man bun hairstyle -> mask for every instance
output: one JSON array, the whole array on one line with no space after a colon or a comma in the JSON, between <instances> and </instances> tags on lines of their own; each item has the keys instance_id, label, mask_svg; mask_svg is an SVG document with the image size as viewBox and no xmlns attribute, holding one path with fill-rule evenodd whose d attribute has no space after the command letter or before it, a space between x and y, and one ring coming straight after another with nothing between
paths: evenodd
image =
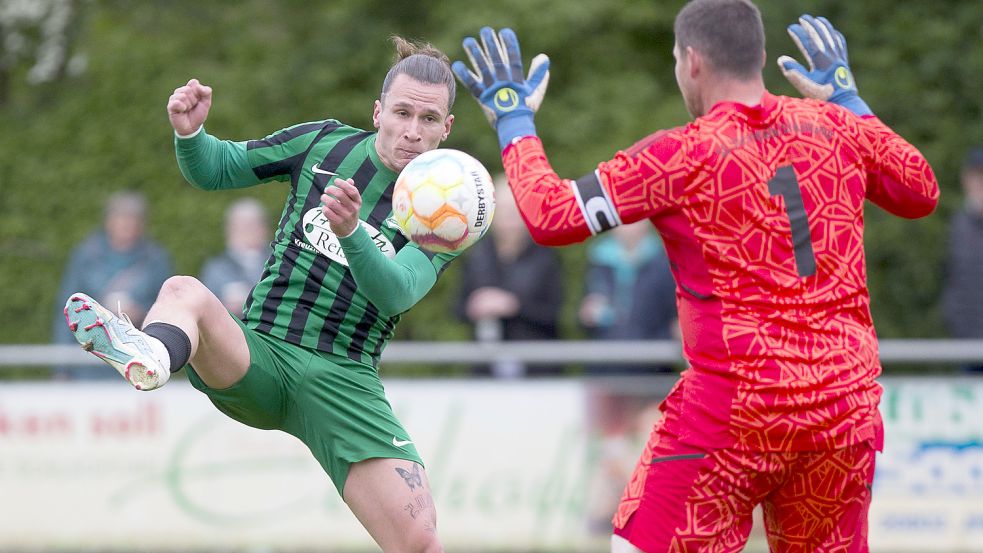
<instances>
[{"instance_id":1,"label":"man bun hairstyle","mask_svg":"<svg viewBox=\"0 0 983 553\"><path fill-rule=\"evenodd\" d=\"M385 78L381 91L383 95L389 91L396 76L404 74L420 82L431 84L445 85L448 90L448 113L455 100L456 90L456 82L450 66L450 61L447 55L429 43L425 43L410 41L394 34L391 38L396 50L394 61Z\"/></svg>"},{"instance_id":2,"label":"man bun hairstyle","mask_svg":"<svg viewBox=\"0 0 983 553\"><path fill-rule=\"evenodd\" d=\"M674 26L675 38L681 54L685 56L686 48L690 47L704 55L713 68L737 78L750 78L761 73L764 61L765 38L762 20L758 9L750 0L691 0L677 15Z\"/></svg>"}]
</instances>

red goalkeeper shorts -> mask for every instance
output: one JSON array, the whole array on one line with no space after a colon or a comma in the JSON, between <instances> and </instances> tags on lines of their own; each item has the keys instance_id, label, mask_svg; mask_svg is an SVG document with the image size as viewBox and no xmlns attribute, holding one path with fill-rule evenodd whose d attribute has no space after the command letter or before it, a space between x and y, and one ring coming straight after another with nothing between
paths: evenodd
<instances>
[{"instance_id":1,"label":"red goalkeeper shorts","mask_svg":"<svg viewBox=\"0 0 983 553\"><path fill-rule=\"evenodd\" d=\"M614 532L645 552L687 552L691 551L738 552L743 549L752 527L752 511L757 504L762 504L770 551L799 552L833 551L845 553L867 552L867 520L875 463L874 445L865 443L837 450L785 452L751 452L729 449L707 451L680 444L657 426L629 482L613 520Z\"/></svg>"}]
</instances>

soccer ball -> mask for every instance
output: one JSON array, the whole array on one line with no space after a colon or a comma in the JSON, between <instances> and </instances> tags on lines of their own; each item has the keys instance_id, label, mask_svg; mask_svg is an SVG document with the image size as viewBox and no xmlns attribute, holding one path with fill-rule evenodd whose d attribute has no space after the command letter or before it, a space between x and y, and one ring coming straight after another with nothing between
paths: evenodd
<instances>
[{"instance_id":1,"label":"soccer ball","mask_svg":"<svg viewBox=\"0 0 983 553\"><path fill-rule=\"evenodd\" d=\"M494 211L494 187L489 173L479 161L464 152L452 149L437 149L422 153L405 166L396 181L392 198L393 215L402 233L420 247L436 253L460 252L479 240L490 226Z\"/></svg>"}]
</instances>

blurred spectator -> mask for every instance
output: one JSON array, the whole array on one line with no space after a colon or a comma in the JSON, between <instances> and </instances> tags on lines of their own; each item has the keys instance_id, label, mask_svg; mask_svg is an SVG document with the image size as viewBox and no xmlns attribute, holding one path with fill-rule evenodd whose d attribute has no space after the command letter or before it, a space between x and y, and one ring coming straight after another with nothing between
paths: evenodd
<instances>
[{"instance_id":1,"label":"blurred spectator","mask_svg":"<svg viewBox=\"0 0 983 553\"><path fill-rule=\"evenodd\" d=\"M666 340L676 336L677 323L675 297L675 284L662 243L647 219L633 224L616 227L605 236L590 245L584 297L579 308L579 319L591 338L603 340ZM610 373L614 371L623 372L668 372L670 367L651 365L647 366L588 366L588 372Z\"/></svg>"},{"instance_id":2,"label":"blurred spectator","mask_svg":"<svg viewBox=\"0 0 983 553\"><path fill-rule=\"evenodd\" d=\"M662 243L648 219L616 227L589 245L584 295L578 313L579 319L591 338L601 340L674 339L678 337L675 297L675 284ZM659 419L658 404L664 394L645 393L648 387L635 384L606 384L606 380L594 380L586 389L588 422L597 461L589 483L588 522L591 532L598 534L610 533L610 516L617 508L625 482L632 474L640 445L644 444L651 426ZM587 365L587 374L640 374L671 371L671 367L657 364L641 365L595 365Z\"/></svg>"},{"instance_id":3,"label":"blurred spectator","mask_svg":"<svg viewBox=\"0 0 983 553\"><path fill-rule=\"evenodd\" d=\"M584 389L586 395L585 414L589 444L589 455L594 459L587 482L586 516L590 533L597 535L611 534L611 513L617 509L625 483L630 477L638 459L638 451L646 442L652 427L661 417L658 407L673 385L672 376L663 379L646 381L607 379L589 379Z\"/></svg>"},{"instance_id":4,"label":"blurred spectator","mask_svg":"<svg viewBox=\"0 0 983 553\"><path fill-rule=\"evenodd\" d=\"M496 208L490 232L471 248L463 257L462 288L456 311L460 319L468 321L474 326L475 338L480 341L510 340L541 340L557 338L559 313L562 302L562 283L560 262L556 250L538 246L532 240L522 220L503 174L496 178ZM527 367L516 361L497 363L491 367L475 368L476 372L508 377L559 372L560 367L548 366Z\"/></svg>"},{"instance_id":5,"label":"blurred spectator","mask_svg":"<svg viewBox=\"0 0 983 553\"><path fill-rule=\"evenodd\" d=\"M160 245L144 236L147 213L147 203L143 195L136 192L124 191L113 194L107 202L104 212L103 229L93 232L72 251L69 263L63 274L52 329L53 343L78 344L66 326L63 312L64 298L75 292L84 292L102 303L125 312L138 328L164 281L173 274L170 256ZM93 370L83 367L55 367L55 376L61 378L118 378L113 372Z\"/></svg>"},{"instance_id":6,"label":"blurred spectator","mask_svg":"<svg viewBox=\"0 0 983 553\"><path fill-rule=\"evenodd\" d=\"M260 202L251 198L245 198L237 201L229 206L225 213L225 233L226 249L221 255L208 259L203 266L201 277L203 284L216 295L234 316L241 318L245 301L252 288L260 279L265 263L271 252L270 244L271 234L270 224L267 212Z\"/></svg>"},{"instance_id":7,"label":"blurred spectator","mask_svg":"<svg viewBox=\"0 0 983 553\"><path fill-rule=\"evenodd\" d=\"M983 261L983 145L970 150L963 165L961 179L965 195L965 205L951 220L949 247L943 305L945 323L951 337L963 339L983 339ZM983 371L983 361L966 368L976 371Z\"/></svg>"}]
</instances>

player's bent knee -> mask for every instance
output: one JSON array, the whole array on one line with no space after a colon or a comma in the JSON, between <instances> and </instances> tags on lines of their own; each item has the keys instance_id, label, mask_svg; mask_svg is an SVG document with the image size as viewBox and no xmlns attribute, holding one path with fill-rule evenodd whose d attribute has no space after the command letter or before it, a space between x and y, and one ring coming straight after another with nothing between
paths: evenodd
<instances>
[{"instance_id":1,"label":"player's bent knee","mask_svg":"<svg viewBox=\"0 0 983 553\"><path fill-rule=\"evenodd\" d=\"M414 540L413 545L406 551L412 551L416 553L443 553L443 549L441 544L435 533L428 531L424 531L426 535L419 536L417 540Z\"/></svg>"},{"instance_id":2,"label":"player's bent knee","mask_svg":"<svg viewBox=\"0 0 983 553\"><path fill-rule=\"evenodd\" d=\"M179 275L170 277L163 283L158 297L158 301L178 302L187 305L203 308L211 304L210 300L215 299L213 295L202 282L195 278L190 276Z\"/></svg>"},{"instance_id":3,"label":"player's bent knee","mask_svg":"<svg viewBox=\"0 0 983 553\"><path fill-rule=\"evenodd\" d=\"M398 551L403 551L415 553L442 553L443 549L442 545L437 535L435 527L435 520L432 518L430 523L404 528ZM419 522L418 518L415 522Z\"/></svg>"},{"instance_id":4,"label":"player's bent knee","mask_svg":"<svg viewBox=\"0 0 983 553\"><path fill-rule=\"evenodd\" d=\"M164 281L160 291L160 296L170 296L184 298L193 298L202 294L203 291L207 290L204 285L197 279L193 277L184 275L178 275L170 277Z\"/></svg>"}]
</instances>

